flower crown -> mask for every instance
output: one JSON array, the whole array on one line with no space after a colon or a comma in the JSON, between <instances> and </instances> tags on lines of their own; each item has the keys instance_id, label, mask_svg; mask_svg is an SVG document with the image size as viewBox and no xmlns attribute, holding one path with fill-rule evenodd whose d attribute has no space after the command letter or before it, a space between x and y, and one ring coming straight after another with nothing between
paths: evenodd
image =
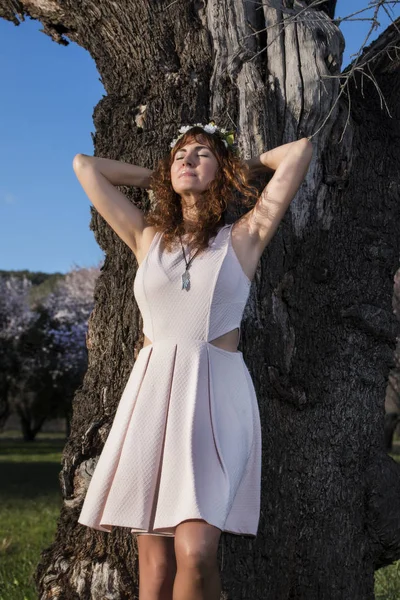
<instances>
[{"instance_id":1,"label":"flower crown","mask_svg":"<svg viewBox=\"0 0 400 600\"><path fill-rule=\"evenodd\" d=\"M220 128L216 125L214 121L212 121L206 125L200 124L202 123L197 123L194 125L181 126L179 130L179 134L177 138L173 139L170 145L171 148L174 148L179 139L181 139L187 132L189 130L194 127L199 127L203 128L206 133L212 134L217 133L221 137L224 144L226 148L230 148L235 153L238 151L236 142L235 141L235 130L228 131L224 128Z\"/></svg>"}]
</instances>

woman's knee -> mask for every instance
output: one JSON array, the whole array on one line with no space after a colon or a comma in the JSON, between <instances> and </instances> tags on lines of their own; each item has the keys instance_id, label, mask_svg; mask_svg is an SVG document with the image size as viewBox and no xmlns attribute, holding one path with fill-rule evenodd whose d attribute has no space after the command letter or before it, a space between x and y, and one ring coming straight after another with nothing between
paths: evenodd
<instances>
[{"instance_id":1,"label":"woman's knee","mask_svg":"<svg viewBox=\"0 0 400 600\"><path fill-rule=\"evenodd\" d=\"M178 568L182 568L204 574L207 574L218 566L217 555L219 539L222 531L203 521L185 521L177 527L175 537L175 552Z\"/></svg>"},{"instance_id":2,"label":"woman's knee","mask_svg":"<svg viewBox=\"0 0 400 600\"><path fill-rule=\"evenodd\" d=\"M213 552L212 552L207 548L192 546L186 549L177 556L177 563L179 568L195 572L206 575L215 570L217 563L217 559Z\"/></svg>"},{"instance_id":3,"label":"woman's knee","mask_svg":"<svg viewBox=\"0 0 400 600\"><path fill-rule=\"evenodd\" d=\"M149 578L157 585L166 580L173 579L176 572L176 563L174 551L174 544L173 539L167 539L154 536L138 536L139 566L139 572L148 579Z\"/></svg>"}]
</instances>

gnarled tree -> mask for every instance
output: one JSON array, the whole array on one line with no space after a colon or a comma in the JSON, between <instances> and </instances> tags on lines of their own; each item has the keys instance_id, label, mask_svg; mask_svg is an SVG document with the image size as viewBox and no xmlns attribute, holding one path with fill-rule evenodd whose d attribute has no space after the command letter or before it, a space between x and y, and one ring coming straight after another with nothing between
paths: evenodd
<instances>
[{"instance_id":1,"label":"gnarled tree","mask_svg":"<svg viewBox=\"0 0 400 600\"><path fill-rule=\"evenodd\" d=\"M95 61L107 94L95 107L95 155L124 160L151 168L165 152L179 125L215 119L221 126L238 126L244 157L316 132L314 157L306 179L261 259L244 316L242 348L258 394L263 432L262 508L258 537L252 541L224 533L222 572L224 598L239 600L269 597L275 600L365 600L373 597L374 570L400 557L400 468L386 453L384 443L384 395L400 325L392 311L393 278L398 266L399 240L399 59L391 48L399 42L399 24L390 26L366 51L368 69L354 70L344 91L340 74L344 39L334 19L335 0L325 2L269 0L260 3L241 0L96 0L0 0L0 15L17 23L26 14L41 21L47 34L60 43L67 43L65 36L87 49ZM44 551L36 575L40 598L125 599L136 597L138 574L135 537L118 527L112 534L97 532L76 524L88 482L107 435L119 400L141 342L141 319L133 296L134 256L92 207L92 228L107 257L95 291L96 304L89 323L89 365L83 386L75 396L71 434L65 448L60 479L64 501L54 543ZM146 210L150 207L147 195L139 190L125 189L128 196Z\"/></svg>"}]
</instances>

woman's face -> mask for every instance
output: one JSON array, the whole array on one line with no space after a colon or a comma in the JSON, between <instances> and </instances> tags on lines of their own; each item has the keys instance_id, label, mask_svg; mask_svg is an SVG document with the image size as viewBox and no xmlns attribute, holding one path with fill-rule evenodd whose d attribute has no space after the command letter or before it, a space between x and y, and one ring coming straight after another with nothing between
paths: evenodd
<instances>
[{"instance_id":1,"label":"woman's face","mask_svg":"<svg viewBox=\"0 0 400 600\"><path fill-rule=\"evenodd\" d=\"M171 167L171 180L172 186L175 192L180 195L184 195L200 193L206 190L211 182L215 177L218 167L218 162L216 157L207 145L195 140L189 140L189 142L176 152Z\"/></svg>"}]
</instances>

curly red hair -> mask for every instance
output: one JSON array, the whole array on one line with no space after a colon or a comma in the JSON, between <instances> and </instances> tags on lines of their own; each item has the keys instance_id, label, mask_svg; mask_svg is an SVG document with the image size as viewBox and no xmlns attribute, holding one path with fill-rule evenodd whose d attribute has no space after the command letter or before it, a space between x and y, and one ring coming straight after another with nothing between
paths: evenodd
<instances>
[{"instance_id":1,"label":"curly red hair","mask_svg":"<svg viewBox=\"0 0 400 600\"><path fill-rule=\"evenodd\" d=\"M226 147L221 136L217 133L211 134L207 132L200 126L193 126L178 141L169 154L159 161L157 166L151 177L151 188L155 196L155 205L153 210L147 214L146 221L148 225L152 225L163 231L163 243L166 250L170 251L173 247L185 233L190 233L192 246L201 250L208 247L210 238L215 236L219 228L225 224L225 219L229 206L237 205L252 207L257 199L258 190L249 184L249 170L247 165L230 146ZM176 152L187 143L194 140L208 146L217 159L219 166L215 177L207 189L201 193L202 200L198 207L198 220L195 230L185 231L182 209L181 198L172 187L170 171ZM240 197L239 203L236 196Z\"/></svg>"}]
</instances>

